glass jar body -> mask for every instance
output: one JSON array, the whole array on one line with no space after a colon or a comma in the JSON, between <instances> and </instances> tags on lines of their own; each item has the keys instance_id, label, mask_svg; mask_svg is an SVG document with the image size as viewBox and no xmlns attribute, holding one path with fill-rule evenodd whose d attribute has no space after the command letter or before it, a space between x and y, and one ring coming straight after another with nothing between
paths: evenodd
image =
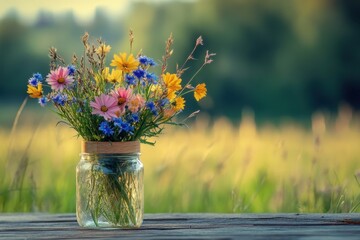
<instances>
[{"instance_id":1,"label":"glass jar body","mask_svg":"<svg viewBox=\"0 0 360 240\"><path fill-rule=\"evenodd\" d=\"M143 181L144 169L139 157L140 153L122 154L94 154L82 153L76 169L76 208L77 220L80 226L87 227L109 227L132 228L137 228L141 226L143 220L144 206L144 192Z\"/></svg>"}]
</instances>

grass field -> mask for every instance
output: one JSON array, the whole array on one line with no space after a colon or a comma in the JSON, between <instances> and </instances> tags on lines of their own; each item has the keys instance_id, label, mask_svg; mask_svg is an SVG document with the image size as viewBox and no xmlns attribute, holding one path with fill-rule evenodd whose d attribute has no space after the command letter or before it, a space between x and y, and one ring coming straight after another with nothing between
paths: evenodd
<instances>
[{"instance_id":1,"label":"grass field","mask_svg":"<svg viewBox=\"0 0 360 240\"><path fill-rule=\"evenodd\" d=\"M345 111L332 121L327 120L322 114L313 115L312 129L308 130L294 124L283 124L276 127L269 125L256 127L251 117L244 117L239 125L233 125L225 119L218 119L212 125L205 117L199 117L190 128L168 128L158 140L155 147L142 145L141 158L145 168L145 212L360 212L360 132L359 119ZM80 140L75 137L75 132L63 125L56 126L56 121L45 114L41 120L32 121L25 115L12 134L9 129L0 128L0 176L0 212L26 211L75 212L75 168L79 158Z\"/></svg>"}]
</instances>

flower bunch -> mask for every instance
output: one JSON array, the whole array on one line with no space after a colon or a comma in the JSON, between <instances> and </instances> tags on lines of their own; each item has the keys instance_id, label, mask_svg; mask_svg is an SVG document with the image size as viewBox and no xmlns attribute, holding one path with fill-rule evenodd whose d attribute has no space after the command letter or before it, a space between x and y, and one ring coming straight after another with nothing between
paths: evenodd
<instances>
[{"instance_id":1,"label":"flower bunch","mask_svg":"<svg viewBox=\"0 0 360 240\"><path fill-rule=\"evenodd\" d=\"M191 85L195 77L204 66L212 62L211 56L215 56L207 51L203 64L185 84L181 77L184 72L189 61L194 59L193 55L198 46L203 44L202 37L198 38L192 51L182 66L173 73L167 72L167 63L173 52L172 48L173 40L171 34L166 43L165 53L160 63L142 53L136 54L122 52L114 54L110 64L106 66L106 58L112 48L100 39L94 44L89 44L89 36L86 32L82 39L84 47L84 55L79 59L75 54L70 65L66 64L55 48L50 48L49 54L50 58L50 71L44 79L40 73L35 73L28 81L28 93L30 97L37 98L42 107L51 102L62 120L77 131L82 138L87 141L128 141L139 140L144 143L152 143L147 140L161 133L164 124L176 124L174 117L185 108L185 94L194 93L194 98L198 101L207 95L206 83L200 83L195 86ZM133 39L132 31L130 34L130 50L132 49ZM160 74L156 74L155 70L161 64ZM52 90L45 94L43 88L48 87Z\"/></svg>"}]
</instances>

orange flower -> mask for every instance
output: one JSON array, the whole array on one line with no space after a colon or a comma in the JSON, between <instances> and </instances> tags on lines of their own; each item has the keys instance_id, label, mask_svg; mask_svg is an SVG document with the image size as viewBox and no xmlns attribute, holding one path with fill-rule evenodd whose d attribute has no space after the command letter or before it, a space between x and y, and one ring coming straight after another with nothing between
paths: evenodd
<instances>
[{"instance_id":1,"label":"orange flower","mask_svg":"<svg viewBox=\"0 0 360 240\"><path fill-rule=\"evenodd\" d=\"M136 113L137 112L145 105L145 101L143 97L139 94L135 95L130 99L128 104L128 108L132 113Z\"/></svg>"},{"instance_id":2,"label":"orange flower","mask_svg":"<svg viewBox=\"0 0 360 240\"><path fill-rule=\"evenodd\" d=\"M169 108L171 109L165 109L164 112L164 116L165 118L169 118L173 117L176 113L176 110L173 108Z\"/></svg>"},{"instance_id":3,"label":"orange flower","mask_svg":"<svg viewBox=\"0 0 360 240\"><path fill-rule=\"evenodd\" d=\"M195 99L198 101L206 96L207 92L206 85L205 83L200 83L202 84L199 84L195 87L194 94Z\"/></svg>"}]
</instances>

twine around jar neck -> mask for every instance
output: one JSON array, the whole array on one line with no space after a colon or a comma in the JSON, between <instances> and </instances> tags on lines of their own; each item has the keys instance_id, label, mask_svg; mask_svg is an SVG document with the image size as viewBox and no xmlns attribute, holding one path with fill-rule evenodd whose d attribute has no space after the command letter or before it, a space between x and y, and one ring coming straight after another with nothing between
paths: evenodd
<instances>
[{"instance_id":1,"label":"twine around jar neck","mask_svg":"<svg viewBox=\"0 0 360 240\"><path fill-rule=\"evenodd\" d=\"M96 154L123 154L140 153L140 142L138 141L115 142L107 142L87 141L82 141L81 144L81 153Z\"/></svg>"}]
</instances>

